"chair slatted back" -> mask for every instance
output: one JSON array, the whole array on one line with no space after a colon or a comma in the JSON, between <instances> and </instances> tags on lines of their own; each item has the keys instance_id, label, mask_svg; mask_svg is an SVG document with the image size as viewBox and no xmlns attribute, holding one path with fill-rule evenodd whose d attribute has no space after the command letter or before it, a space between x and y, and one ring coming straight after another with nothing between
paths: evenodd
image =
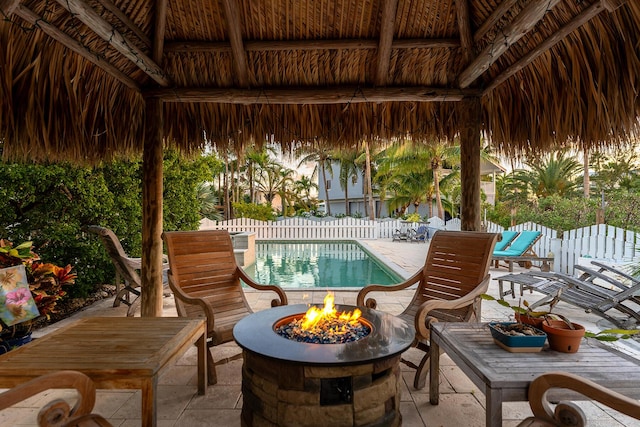
<instances>
[{"instance_id":1,"label":"chair slatted back","mask_svg":"<svg viewBox=\"0 0 640 427\"><path fill-rule=\"evenodd\" d=\"M425 264L417 290L411 303L401 316L413 319L419 307L423 302L431 300L452 300L465 296L477 287L487 275L490 265L493 248L498 235L494 233L459 231L437 231L431 241ZM461 309L432 312L432 315L442 321L468 321L475 313L472 305Z\"/></svg>"},{"instance_id":2,"label":"chair slatted back","mask_svg":"<svg viewBox=\"0 0 640 427\"><path fill-rule=\"evenodd\" d=\"M119 275L132 287L141 287L141 280L139 275L124 259L129 257L124 250L119 239L112 230L104 227L94 225L86 226L86 230L99 236L104 247Z\"/></svg>"},{"instance_id":3,"label":"chair slatted back","mask_svg":"<svg viewBox=\"0 0 640 427\"><path fill-rule=\"evenodd\" d=\"M170 286L191 297L201 298L215 312L215 326L212 319L208 319L211 324L207 327L212 331L226 324L235 323L252 312L244 294L238 272L239 267L236 263L233 246L229 233L224 230L209 230L205 231L186 231L164 232L163 237L166 244L170 267ZM190 304L184 304L177 298L176 303L179 316L198 317L206 315L198 305Z\"/></svg>"}]
</instances>

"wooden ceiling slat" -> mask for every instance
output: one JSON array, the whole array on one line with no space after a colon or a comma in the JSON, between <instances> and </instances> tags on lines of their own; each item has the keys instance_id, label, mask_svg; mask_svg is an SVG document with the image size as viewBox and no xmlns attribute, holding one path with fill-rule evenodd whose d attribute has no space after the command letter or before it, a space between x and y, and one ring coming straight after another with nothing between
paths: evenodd
<instances>
[{"instance_id":1,"label":"wooden ceiling slat","mask_svg":"<svg viewBox=\"0 0 640 427\"><path fill-rule=\"evenodd\" d=\"M334 39L332 40L300 40L244 41L244 48L246 52L255 51L265 52L270 51L309 50L329 50L378 49L380 41L373 39ZM165 52L231 52L231 44L227 42L189 41L169 42L165 44ZM391 49L422 49L455 48L460 47L460 41L456 39L394 39L392 43Z\"/></svg>"},{"instance_id":2,"label":"wooden ceiling slat","mask_svg":"<svg viewBox=\"0 0 640 427\"><path fill-rule=\"evenodd\" d=\"M122 83L126 86L140 93L140 87L135 81L108 62L90 51L84 45L62 32L39 15L24 6L19 5L15 11L15 14L27 22L39 28L50 37L59 42L69 49L91 62Z\"/></svg>"},{"instance_id":3,"label":"wooden ceiling slat","mask_svg":"<svg viewBox=\"0 0 640 427\"><path fill-rule=\"evenodd\" d=\"M515 63L506 69L493 80L483 91L483 95L486 95L509 78L518 72L523 69L541 55L558 43L575 30L591 20L594 17L604 10L606 10L602 2L598 2L591 5L567 24L544 41Z\"/></svg>"},{"instance_id":4,"label":"wooden ceiling slat","mask_svg":"<svg viewBox=\"0 0 640 427\"><path fill-rule=\"evenodd\" d=\"M164 48L164 43L166 27L167 0L156 0L155 4L156 4L155 16L154 35L152 55L153 60L158 63L162 63L162 60Z\"/></svg>"},{"instance_id":5,"label":"wooden ceiling slat","mask_svg":"<svg viewBox=\"0 0 640 427\"><path fill-rule=\"evenodd\" d=\"M131 61L142 70L150 77L162 86L167 86L171 83L163 71L158 64L157 64L115 28L96 13L91 7L81 0L55 0L70 13L77 18L124 56Z\"/></svg>"},{"instance_id":6,"label":"wooden ceiling slat","mask_svg":"<svg viewBox=\"0 0 640 427\"><path fill-rule=\"evenodd\" d=\"M455 3L458 20L458 24L460 33L460 41L464 59L464 63L467 64L473 59L473 51L474 41L472 35L470 18L469 13L469 8L467 0L455 0Z\"/></svg>"},{"instance_id":7,"label":"wooden ceiling slat","mask_svg":"<svg viewBox=\"0 0 640 427\"><path fill-rule=\"evenodd\" d=\"M382 12L381 25L377 61L377 66L375 80L375 85L380 86L386 86L391 56L391 50L392 46L397 6L397 0L386 0Z\"/></svg>"},{"instance_id":8,"label":"wooden ceiling slat","mask_svg":"<svg viewBox=\"0 0 640 427\"><path fill-rule=\"evenodd\" d=\"M150 89L144 93L146 97L157 97L166 102L190 103L207 102L237 104L312 104L340 104L375 103L392 101L421 102L452 102L459 101L466 97L475 97L481 94L481 90L469 89L465 90L423 87L382 87L378 88L340 87L339 88L307 89L303 88L275 89L226 89L192 88Z\"/></svg>"},{"instance_id":9,"label":"wooden ceiling slat","mask_svg":"<svg viewBox=\"0 0 640 427\"><path fill-rule=\"evenodd\" d=\"M459 78L459 84L461 88L465 88L470 85L496 61L508 48L519 40L539 22L544 16L546 12L556 6L562 0L550 0L546 1L534 1L528 4L514 20L502 31L500 37L496 36L493 41L477 56L467 68L460 73Z\"/></svg>"},{"instance_id":10,"label":"wooden ceiling slat","mask_svg":"<svg viewBox=\"0 0 640 427\"><path fill-rule=\"evenodd\" d=\"M483 38L490 29L494 27L499 20L510 10L517 4L518 0L503 0L500 4L489 17L478 29L474 35L474 41L477 43Z\"/></svg>"},{"instance_id":11,"label":"wooden ceiling slat","mask_svg":"<svg viewBox=\"0 0 640 427\"><path fill-rule=\"evenodd\" d=\"M115 16L131 31L149 48L151 47L151 41L149 37L124 13L114 4L109 0L97 0L101 5Z\"/></svg>"},{"instance_id":12,"label":"wooden ceiling slat","mask_svg":"<svg viewBox=\"0 0 640 427\"><path fill-rule=\"evenodd\" d=\"M235 66L237 73L237 78L238 82L241 87L248 87L249 85L247 57L244 49L241 31L240 13L238 8L238 4L236 0L222 0L226 18L230 44L233 55Z\"/></svg>"}]
</instances>

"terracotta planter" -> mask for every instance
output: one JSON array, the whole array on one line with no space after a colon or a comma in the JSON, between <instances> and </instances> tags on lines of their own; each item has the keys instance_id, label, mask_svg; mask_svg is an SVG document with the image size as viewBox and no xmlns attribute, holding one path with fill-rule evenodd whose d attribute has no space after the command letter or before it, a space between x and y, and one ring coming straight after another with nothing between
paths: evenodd
<instances>
[{"instance_id":1,"label":"terracotta planter","mask_svg":"<svg viewBox=\"0 0 640 427\"><path fill-rule=\"evenodd\" d=\"M544 317L535 317L529 316L516 312L515 315L515 320L521 323L533 326L538 329L542 330L542 324L544 320Z\"/></svg>"},{"instance_id":2,"label":"terracotta planter","mask_svg":"<svg viewBox=\"0 0 640 427\"><path fill-rule=\"evenodd\" d=\"M550 320L548 319L543 322L542 327L547 334L549 346L552 350L568 353L573 353L577 352L585 332L585 328L581 325L575 323L571 323L575 329L571 330L563 320Z\"/></svg>"}]
</instances>

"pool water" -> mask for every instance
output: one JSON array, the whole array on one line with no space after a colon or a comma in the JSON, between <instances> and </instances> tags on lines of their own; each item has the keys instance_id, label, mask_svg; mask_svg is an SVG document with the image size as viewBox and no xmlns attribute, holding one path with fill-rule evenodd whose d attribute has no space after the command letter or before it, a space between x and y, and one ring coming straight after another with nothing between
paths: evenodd
<instances>
[{"instance_id":1,"label":"pool water","mask_svg":"<svg viewBox=\"0 0 640 427\"><path fill-rule=\"evenodd\" d=\"M360 288L369 284L391 285L402 282L402 278L367 252L357 242L273 242L264 241L256 243L256 262L252 265L244 268L248 275L261 284L276 284L284 288L334 288L353 287Z\"/></svg>"}]
</instances>

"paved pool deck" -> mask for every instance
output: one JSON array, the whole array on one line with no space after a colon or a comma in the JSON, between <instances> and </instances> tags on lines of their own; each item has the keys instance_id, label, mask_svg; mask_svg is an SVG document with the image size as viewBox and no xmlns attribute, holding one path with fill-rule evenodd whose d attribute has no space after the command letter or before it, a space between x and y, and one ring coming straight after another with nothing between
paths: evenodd
<instances>
[{"instance_id":1,"label":"paved pool deck","mask_svg":"<svg viewBox=\"0 0 640 427\"><path fill-rule=\"evenodd\" d=\"M159 380L158 427L192 427L205 426L240 427L240 414L242 405L241 386L242 359L218 366L218 384L210 386L206 396L198 396L196 390L196 348L187 351ZM441 361L440 405L433 407L429 402L428 384L422 391L412 388L413 370L401 365L404 382L401 397L401 410L404 427L460 427L483 426L485 419L484 396L477 388L447 356L443 354ZM428 244L391 241L391 239L361 241L365 247L404 277L408 277L424 265ZM127 427L140 426L140 391L122 390L98 390L95 411L109 420L114 426ZM37 410L62 391L49 391L0 413L0 426L35 426ZM603 427L640 426L640 422L590 402L579 402L590 421L590 426ZM126 307L112 308L113 299L108 299L95 304L70 318L38 331L35 335L40 336L77 318L88 316L125 316ZM412 298L412 291L407 290L377 297L379 309L392 313L400 313ZM585 313L579 309L561 303L557 309L567 313L569 317L593 331L600 330L608 326L601 318ZM531 414L527 402L510 402L504 404L503 425L509 427L514 426ZM322 303L326 290L316 291L287 291L290 303ZM483 321L508 319L512 311L497 304L483 302L482 317ZM254 311L269 309L272 294L249 291L245 294ZM233 342L214 348L215 360L236 354L240 350ZM356 298L356 292L335 290L336 303L354 305ZM172 296L164 297L164 316L177 316ZM640 346L617 344L618 348L640 358ZM491 268L490 273L494 279L508 272L506 268ZM498 293L497 280L492 280L488 293L497 297ZM410 349L405 355L409 359L421 356ZM541 295L527 294L526 299L536 301Z\"/></svg>"}]
</instances>

